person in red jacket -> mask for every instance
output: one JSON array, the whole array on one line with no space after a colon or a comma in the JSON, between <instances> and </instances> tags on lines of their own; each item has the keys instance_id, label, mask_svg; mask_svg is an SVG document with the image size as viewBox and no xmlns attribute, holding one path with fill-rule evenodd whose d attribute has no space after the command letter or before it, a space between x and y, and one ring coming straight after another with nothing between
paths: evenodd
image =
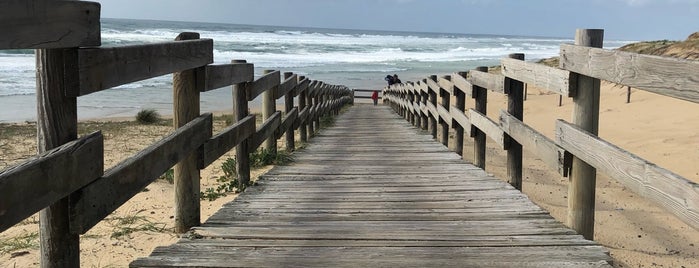
<instances>
[{"instance_id":1,"label":"person in red jacket","mask_svg":"<svg viewBox=\"0 0 699 268\"><path fill-rule=\"evenodd\" d=\"M376 106L378 102L378 91L374 90L371 96L372 101L373 99L374 106Z\"/></svg>"}]
</instances>

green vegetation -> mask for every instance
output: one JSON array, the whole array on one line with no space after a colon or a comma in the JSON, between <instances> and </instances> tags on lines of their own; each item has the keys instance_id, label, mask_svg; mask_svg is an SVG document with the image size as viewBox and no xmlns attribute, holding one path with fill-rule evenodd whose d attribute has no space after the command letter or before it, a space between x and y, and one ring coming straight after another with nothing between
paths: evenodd
<instances>
[{"instance_id":1,"label":"green vegetation","mask_svg":"<svg viewBox=\"0 0 699 268\"><path fill-rule=\"evenodd\" d=\"M164 232L166 224L162 223L156 223L151 221L148 217L139 215L140 211L133 215L121 217L116 217L109 219L110 223L114 228L110 238L116 238L127 237L131 234L135 232L140 232L144 231L149 232Z\"/></svg>"},{"instance_id":2,"label":"green vegetation","mask_svg":"<svg viewBox=\"0 0 699 268\"><path fill-rule=\"evenodd\" d=\"M174 169L169 169L158 178L159 179L167 181L170 184L174 184Z\"/></svg>"},{"instance_id":3,"label":"green vegetation","mask_svg":"<svg viewBox=\"0 0 699 268\"><path fill-rule=\"evenodd\" d=\"M136 121L142 124L154 124L160 121L161 119L160 115L159 114L156 110L152 109L144 109L140 111L139 111L136 116Z\"/></svg>"},{"instance_id":4,"label":"green vegetation","mask_svg":"<svg viewBox=\"0 0 699 268\"><path fill-rule=\"evenodd\" d=\"M0 254L8 254L19 250L30 249L39 249L38 232L33 232L31 233L25 234L15 237L8 239L0 240Z\"/></svg>"}]
</instances>

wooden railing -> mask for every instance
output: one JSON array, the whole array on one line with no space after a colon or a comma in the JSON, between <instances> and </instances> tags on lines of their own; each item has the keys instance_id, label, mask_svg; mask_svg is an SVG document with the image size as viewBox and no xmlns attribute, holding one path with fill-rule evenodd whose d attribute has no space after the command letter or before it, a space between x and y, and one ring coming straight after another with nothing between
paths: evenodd
<instances>
[{"instance_id":1,"label":"wooden railing","mask_svg":"<svg viewBox=\"0 0 699 268\"><path fill-rule=\"evenodd\" d=\"M83 234L169 169L174 166L176 199L175 228L178 233L200 224L199 172L231 149L236 148L240 188L244 187L250 179L248 154L267 141L265 149L276 151L276 140L285 135L287 150L294 150L294 131L299 130L302 143L320 127L320 117L338 113L340 108L352 101L351 91L347 87L328 84L286 72L282 81L279 71L265 71L265 75L254 81L253 65L239 59L230 64L213 65L213 39L200 39L198 33L182 33L173 42L104 48L100 47L100 4L80 1L13 1L0 3L0 49L37 49L38 136L40 153L34 158L0 173L0 232L41 210L40 221L42 267L79 267L79 234ZM77 139L77 97L125 84L173 72L174 110L174 132L112 168L104 170L103 136L99 131ZM200 114L199 93L232 85L236 123L212 136L212 114ZM248 103L260 94L263 99L263 124L256 126L254 115L248 114ZM285 101L284 113L276 110L275 101L283 97ZM299 106L294 108L294 98L298 99Z\"/></svg>"},{"instance_id":2,"label":"wooden railing","mask_svg":"<svg viewBox=\"0 0 699 268\"><path fill-rule=\"evenodd\" d=\"M699 229L699 185L670 171L657 166L604 140L597 136L599 109L600 79L699 104L699 62L695 61L601 49L603 30L577 30L575 45L561 44L560 69L523 61L524 54L513 54L501 60L502 74L487 73L487 66L441 77L431 76L420 81L391 86L384 89L384 99L400 114L416 126L429 131L437 139L437 127L442 129L441 141L447 145L450 126L455 132L455 149L460 155L463 145L463 134L467 132L474 140L474 164L485 169L485 135L507 151L507 178L509 183L521 190L522 184L522 147L536 155L551 168L570 178L568 204L568 224L588 239L592 239L594 230L595 178L597 170L617 180L641 196L652 201L696 229ZM555 142L523 122L523 86L524 82L574 100L573 124L557 119ZM499 120L495 121L485 115L488 91L503 93L508 97L507 111L501 111ZM466 96L475 98L475 108L466 110L464 105ZM453 96L457 100L453 106L449 102Z\"/></svg>"}]
</instances>

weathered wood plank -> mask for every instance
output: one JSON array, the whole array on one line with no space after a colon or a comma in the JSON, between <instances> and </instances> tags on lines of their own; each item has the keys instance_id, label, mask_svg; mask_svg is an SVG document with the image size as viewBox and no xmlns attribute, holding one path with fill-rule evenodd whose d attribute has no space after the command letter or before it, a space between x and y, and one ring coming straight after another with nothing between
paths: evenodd
<instances>
[{"instance_id":1,"label":"weathered wood plank","mask_svg":"<svg viewBox=\"0 0 699 268\"><path fill-rule=\"evenodd\" d=\"M245 82L250 82L254 80L254 68L253 64L245 63L233 63L235 64L212 65L207 65L205 73L206 77L205 81L205 85L202 89L202 92L208 91Z\"/></svg>"},{"instance_id":2,"label":"weathered wood plank","mask_svg":"<svg viewBox=\"0 0 699 268\"><path fill-rule=\"evenodd\" d=\"M561 48L560 67L567 70L589 76L671 97L699 103L699 61L649 55L644 55L620 51L563 44Z\"/></svg>"},{"instance_id":3,"label":"weathered wood plank","mask_svg":"<svg viewBox=\"0 0 699 268\"><path fill-rule=\"evenodd\" d=\"M298 116L298 107L294 107L291 111L286 114L281 121L281 122L275 133L277 133L275 135L276 139L278 139L293 126L293 124L296 120Z\"/></svg>"},{"instance_id":4,"label":"weathered wood plank","mask_svg":"<svg viewBox=\"0 0 699 268\"><path fill-rule=\"evenodd\" d=\"M459 90L465 94L467 96L472 96L474 95L473 90L473 84L472 84L461 74L456 72L451 75L451 80L453 83L455 88Z\"/></svg>"},{"instance_id":5,"label":"weathered wood plank","mask_svg":"<svg viewBox=\"0 0 699 268\"><path fill-rule=\"evenodd\" d=\"M199 149L200 153L199 161L198 165L199 169L204 169L224 154L232 149L255 132L255 115L250 115L223 130L218 134L214 136L203 144Z\"/></svg>"},{"instance_id":6,"label":"weathered wood plank","mask_svg":"<svg viewBox=\"0 0 699 268\"><path fill-rule=\"evenodd\" d=\"M293 74L293 75L283 81L277 88L274 93L274 99L278 99L284 96L291 91L296 87L298 83L298 79L296 74Z\"/></svg>"},{"instance_id":7,"label":"weathered wood plank","mask_svg":"<svg viewBox=\"0 0 699 268\"><path fill-rule=\"evenodd\" d=\"M310 81L308 78L304 78L302 81L298 82L298 84L295 89L294 96L298 96L309 87L310 83Z\"/></svg>"},{"instance_id":8,"label":"weathered wood plank","mask_svg":"<svg viewBox=\"0 0 699 268\"><path fill-rule=\"evenodd\" d=\"M425 80L428 87L431 91L439 93L440 88L441 88L439 84L435 81L430 78L429 78Z\"/></svg>"},{"instance_id":9,"label":"weathered wood plank","mask_svg":"<svg viewBox=\"0 0 699 268\"><path fill-rule=\"evenodd\" d=\"M5 230L42 209L67 196L100 177L103 172L103 137L100 132L96 132L46 152L18 165L0 172L0 215L2 219L0 223L0 232Z\"/></svg>"},{"instance_id":10,"label":"weathered wood plank","mask_svg":"<svg viewBox=\"0 0 699 268\"><path fill-rule=\"evenodd\" d=\"M249 151L252 152L256 150L265 140L273 135L281 123L281 111L276 111L266 120L260 126L256 131L250 138L249 145Z\"/></svg>"},{"instance_id":11,"label":"weathered wood plank","mask_svg":"<svg viewBox=\"0 0 699 268\"><path fill-rule=\"evenodd\" d=\"M280 71L273 71L266 74L259 78L253 82L246 84L247 95L248 101L251 101L264 92L268 90L272 90L272 89L280 84Z\"/></svg>"},{"instance_id":12,"label":"weathered wood plank","mask_svg":"<svg viewBox=\"0 0 699 268\"><path fill-rule=\"evenodd\" d=\"M488 117L473 109L469 109L469 116L472 126L476 127L483 132L490 138L498 144L504 149L505 148L504 137L504 131L500 128L499 124L496 123Z\"/></svg>"},{"instance_id":13,"label":"weathered wood plank","mask_svg":"<svg viewBox=\"0 0 699 268\"><path fill-rule=\"evenodd\" d=\"M533 63L504 57L501 61L502 65L502 72L504 76L529 84L531 84L540 88L568 97L573 97L577 91L575 90L577 75L569 71L547 66L542 64ZM505 92L509 92L509 88L505 88Z\"/></svg>"},{"instance_id":14,"label":"weathered wood plank","mask_svg":"<svg viewBox=\"0 0 699 268\"><path fill-rule=\"evenodd\" d=\"M427 102L426 106L433 118L439 118L439 114L436 107L430 102Z\"/></svg>"},{"instance_id":15,"label":"weathered wood plank","mask_svg":"<svg viewBox=\"0 0 699 268\"><path fill-rule=\"evenodd\" d=\"M479 71L475 70L469 72L469 77L467 80L473 85L481 87L493 92L504 93L504 76L497 74L491 74L487 72Z\"/></svg>"},{"instance_id":16,"label":"weathered wood plank","mask_svg":"<svg viewBox=\"0 0 699 268\"><path fill-rule=\"evenodd\" d=\"M466 115L466 114L455 107L451 105L450 110L450 114L453 121L457 124L463 128L464 132L470 136L471 125L470 120Z\"/></svg>"},{"instance_id":17,"label":"weathered wood plank","mask_svg":"<svg viewBox=\"0 0 699 268\"><path fill-rule=\"evenodd\" d=\"M454 93L454 85L451 80L450 82L451 77L439 77L438 79L438 83L439 87L446 91L449 95L453 95Z\"/></svg>"},{"instance_id":18,"label":"weathered wood plank","mask_svg":"<svg viewBox=\"0 0 699 268\"><path fill-rule=\"evenodd\" d=\"M7 0L0 2L0 32L3 36L0 40L0 49L39 49L62 48L93 46L101 46L100 15L100 4L95 2L77 1L52 1L30 0Z\"/></svg>"},{"instance_id":19,"label":"weathered wood plank","mask_svg":"<svg viewBox=\"0 0 699 268\"><path fill-rule=\"evenodd\" d=\"M70 224L71 232L83 234L119 207L178 162L200 146L212 136L212 123L211 114L204 114L176 131L105 172L104 176L86 186L75 194L76 198L72 200Z\"/></svg>"},{"instance_id":20,"label":"weathered wood plank","mask_svg":"<svg viewBox=\"0 0 699 268\"><path fill-rule=\"evenodd\" d=\"M505 111L501 111L500 120L500 125L504 132L517 141L522 144L524 148L537 156L551 168L558 171L562 176L567 177L567 170L564 166L564 156L565 150L557 146L556 143L534 129L525 124Z\"/></svg>"},{"instance_id":21,"label":"weathered wood plank","mask_svg":"<svg viewBox=\"0 0 699 268\"><path fill-rule=\"evenodd\" d=\"M84 48L78 50L78 67L79 79L77 87L79 92L67 92L71 96L81 96L117 86L154 77L203 66L213 62L213 41L209 39L201 39L140 45L104 48Z\"/></svg>"},{"instance_id":22,"label":"weathered wood plank","mask_svg":"<svg viewBox=\"0 0 699 268\"><path fill-rule=\"evenodd\" d=\"M437 108L440 120L441 120L447 123L447 125L451 126L452 124L452 117L449 111L444 107L440 105L438 105Z\"/></svg>"},{"instance_id":23,"label":"weathered wood plank","mask_svg":"<svg viewBox=\"0 0 699 268\"><path fill-rule=\"evenodd\" d=\"M680 176L645 160L577 127L562 120L558 120L556 126L556 142L567 151L597 169L598 172L602 172L619 181L637 194L654 202L696 229L699 229L699 185Z\"/></svg>"}]
</instances>

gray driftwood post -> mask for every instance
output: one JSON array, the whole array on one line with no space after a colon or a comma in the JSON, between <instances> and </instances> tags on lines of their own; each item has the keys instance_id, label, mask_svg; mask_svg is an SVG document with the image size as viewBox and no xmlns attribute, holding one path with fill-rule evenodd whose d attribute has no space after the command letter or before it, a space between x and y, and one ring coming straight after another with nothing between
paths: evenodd
<instances>
[{"instance_id":1,"label":"gray driftwood post","mask_svg":"<svg viewBox=\"0 0 699 268\"><path fill-rule=\"evenodd\" d=\"M238 189L243 189L250 180L250 175L249 154L248 147L249 139L244 139L239 145L235 147L236 155L236 168L238 179ZM249 81L238 84L232 86L233 98L233 116L237 122L241 120L249 115L247 98ZM246 63L246 60L233 60L232 63Z\"/></svg>"},{"instance_id":2,"label":"gray driftwood post","mask_svg":"<svg viewBox=\"0 0 699 268\"><path fill-rule=\"evenodd\" d=\"M319 83L318 81L314 81L311 85L307 90L307 104L309 107L309 113L308 113L306 122L307 130L309 137L313 137L315 132L313 118L315 115L315 105L318 103L314 101L313 95L316 94L316 93Z\"/></svg>"},{"instance_id":3,"label":"gray driftwood post","mask_svg":"<svg viewBox=\"0 0 699 268\"><path fill-rule=\"evenodd\" d=\"M299 112L301 112L307 105L306 106L307 97L307 93L310 89L310 85L307 88L300 93L298 98L299 106ZM306 123L304 122L304 123L300 124L299 128L300 140L303 144L307 142L307 132ZM303 81L306 78L303 76L299 76L298 79L299 82Z\"/></svg>"},{"instance_id":4,"label":"gray driftwood post","mask_svg":"<svg viewBox=\"0 0 699 268\"><path fill-rule=\"evenodd\" d=\"M320 110L321 102L325 87L325 84L322 82L320 82L320 86L317 90L313 97L314 101L314 105L316 106L316 112L315 114L313 123L315 131L319 131L320 129L320 116L321 118Z\"/></svg>"},{"instance_id":5,"label":"gray driftwood post","mask_svg":"<svg viewBox=\"0 0 699 268\"><path fill-rule=\"evenodd\" d=\"M450 130L449 124L452 122L447 122L444 120L440 118L440 123L442 130L442 134L441 141L443 145L448 147L449 139L449 128ZM451 97L448 91L445 90L440 88L441 104L441 106L445 108L448 112L450 105L450 99ZM447 80L451 80L451 76L445 76L443 77Z\"/></svg>"},{"instance_id":6,"label":"gray driftwood post","mask_svg":"<svg viewBox=\"0 0 699 268\"><path fill-rule=\"evenodd\" d=\"M429 129L433 139L437 139L437 118L433 115L431 115L429 119ZM429 101L436 109L437 105L437 92L433 91L430 87L428 90L429 97ZM431 75L428 79L430 79L434 81L436 81L437 77L436 75ZM427 79L422 81L426 83Z\"/></svg>"},{"instance_id":7,"label":"gray driftwood post","mask_svg":"<svg viewBox=\"0 0 699 268\"><path fill-rule=\"evenodd\" d=\"M68 88L63 79L68 74L78 73L66 69L65 66L78 67L70 64L64 64L66 60L77 62L77 49L38 49L36 54L37 108L37 148L39 154L43 153L73 140L77 139L77 97L67 97ZM39 232L40 236L40 267L80 267L79 235L69 232L69 214L70 196L58 201L40 212ZM72 81L77 81L78 77L69 77Z\"/></svg>"},{"instance_id":8,"label":"gray driftwood post","mask_svg":"<svg viewBox=\"0 0 699 268\"><path fill-rule=\"evenodd\" d=\"M486 134L474 127L473 127L471 132L474 139L474 165L483 169L485 169L486 161ZM485 115L487 111L487 89L477 86L473 86L474 92L473 98L475 99L475 110ZM474 69L477 71L488 72L488 67L481 66Z\"/></svg>"},{"instance_id":9,"label":"gray driftwood post","mask_svg":"<svg viewBox=\"0 0 699 268\"><path fill-rule=\"evenodd\" d=\"M180 233L187 232L191 227L200 225L200 172L197 166L197 160L198 154L193 152L178 163L174 167L175 209L175 232ZM191 69L180 72L173 73L173 111L174 115L173 122L174 128L178 129L199 116L200 112L200 90L197 86L197 77L195 69ZM185 32L178 35L175 41L199 39L201 35L191 32Z\"/></svg>"},{"instance_id":10,"label":"gray driftwood post","mask_svg":"<svg viewBox=\"0 0 699 268\"><path fill-rule=\"evenodd\" d=\"M509 183L518 190L522 191L522 145L515 140L508 137L507 158L507 175ZM524 86L523 82L512 79L506 78L506 86L508 98L508 113L521 121L523 120L524 90ZM507 57L520 60L524 60L525 55L521 53L514 53Z\"/></svg>"},{"instance_id":11,"label":"gray driftwood post","mask_svg":"<svg viewBox=\"0 0 699 268\"><path fill-rule=\"evenodd\" d=\"M286 152L290 152L294 151L295 147L294 132L294 128L290 127L286 133ZM290 90L285 96L285 111L287 115L290 113L294 106L293 97L294 99L294 90ZM291 77L294 74L290 72L284 72L284 78L285 80Z\"/></svg>"},{"instance_id":12,"label":"gray driftwood post","mask_svg":"<svg viewBox=\"0 0 699 268\"><path fill-rule=\"evenodd\" d=\"M595 194L596 178L596 169L576 157L573 157L572 168L570 179L568 198L568 222L571 227L587 239L592 240L594 233ZM577 81L577 94L573 98L574 105L573 112L573 123L585 130L595 135L598 135L600 91L600 80L587 76L579 75ZM600 29L577 29L575 39L575 45L601 48L603 43L603 38L604 32Z\"/></svg>"},{"instance_id":13,"label":"gray driftwood post","mask_svg":"<svg viewBox=\"0 0 699 268\"><path fill-rule=\"evenodd\" d=\"M263 120L269 119L276 111L276 100L274 97L274 91L276 90L277 86L265 90L262 94L262 114ZM265 140L263 148L267 150L270 154L276 154L277 150L277 144L276 140L275 135L271 135L270 137ZM263 70L264 74L268 74L274 72L274 70Z\"/></svg>"},{"instance_id":14,"label":"gray driftwood post","mask_svg":"<svg viewBox=\"0 0 699 268\"><path fill-rule=\"evenodd\" d=\"M455 152L463 157L464 132L464 126L459 125L455 123L455 135L454 139L455 143ZM456 98L455 107L459 112L463 113L465 110L465 93L461 90L471 90L467 89L457 90L455 87L453 91ZM467 72L459 72L459 75L465 77L467 76Z\"/></svg>"},{"instance_id":15,"label":"gray driftwood post","mask_svg":"<svg viewBox=\"0 0 699 268\"><path fill-rule=\"evenodd\" d=\"M429 120L429 112L425 113L422 113L422 124L421 128L424 130L428 130ZM429 93L421 90L421 98L422 104L426 107L427 105ZM423 81L421 83L421 87L424 87L425 79L423 79Z\"/></svg>"},{"instance_id":16,"label":"gray driftwood post","mask_svg":"<svg viewBox=\"0 0 699 268\"><path fill-rule=\"evenodd\" d=\"M416 83L411 83L413 86L413 94L414 102L418 107L421 102L421 97L422 96L420 91L419 88L416 88ZM419 109L417 112L416 110L415 122L414 126L421 128L422 126L422 120L423 118L422 113Z\"/></svg>"}]
</instances>

